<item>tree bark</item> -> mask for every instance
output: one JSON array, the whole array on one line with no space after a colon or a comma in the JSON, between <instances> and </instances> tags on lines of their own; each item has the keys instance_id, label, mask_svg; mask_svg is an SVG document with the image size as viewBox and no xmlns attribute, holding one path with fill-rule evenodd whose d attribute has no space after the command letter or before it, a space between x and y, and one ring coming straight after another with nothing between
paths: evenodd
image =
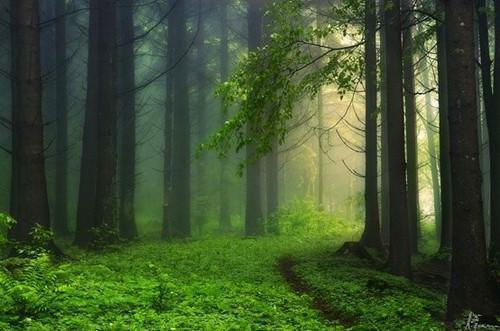
<instances>
[{"instance_id":1,"label":"tree bark","mask_svg":"<svg viewBox=\"0 0 500 331\"><path fill-rule=\"evenodd\" d=\"M452 266L447 309L447 317L451 320L459 317L466 310L485 315L493 315L491 296L493 292L488 285L488 270L482 205L481 176L479 161L479 153L475 64L473 2L462 0L450 0L444 2L447 24L446 37L447 55L450 134L450 147L452 178L453 211Z\"/></svg>"},{"instance_id":2,"label":"tree bark","mask_svg":"<svg viewBox=\"0 0 500 331\"><path fill-rule=\"evenodd\" d=\"M14 37L12 46L15 50L15 74L16 82L14 92L16 114L15 118L16 136L16 163L18 174L17 183L18 187L17 204L15 214L17 222L10 234L13 239L22 242L27 242L30 238L30 233L35 225L38 224L50 230L49 208L45 172L44 148L43 139L43 122L41 102L41 77L39 1L31 0L17 0L12 3Z\"/></svg>"},{"instance_id":3,"label":"tree bark","mask_svg":"<svg viewBox=\"0 0 500 331\"><path fill-rule=\"evenodd\" d=\"M365 246L379 250L383 249L380 233L379 208L378 199L378 180L377 143L378 139L377 134L377 65L376 42L376 0L365 0L365 69L366 103L365 112L366 112L365 149L365 226L361 241Z\"/></svg>"},{"instance_id":4,"label":"tree bark","mask_svg":"<svg viewBox=\"0 0 500 331\"><path fill-rule=\"evenodd\" d=\"M66 0L57 0L56 5L56 23L55 27L56 31L56 169L55 192L55 203L54 232L60 235L65 236L69 234L68 221L68 157L67 153L68 147L67 85L66 46Z\"/></svg>"},{"instance_id":5,"label":"tree bark","mask_svg":"<svg viewBox=\"0 0 500 331\"><path fill-rule=\"evenodd\" d=\"M221 37L220 46L220 72L221 82L225 82L229 77L229 38L228 31L229 33L228 18L228 5L227 0L222 0L220 6L220 39ZM219 228L222 234L231 230L230 207L227 186L229 184L227 178L227 160L221 160L220 165L220 179L219 202ZM221 112L220 125L224 125L226 118L224 112ZM221 108L225 107L221 102Z\"/></svg>"},{"instance_id":6,"label":"tree bark","mask_svg":"<svg viewBox=\"0 0 500 331\"><path fill-rule=\"evenodd\" d=\"M451 172L450 149L450 132L448 116L449 111L448 98L448 76L447 59L446 36L446 20L445 15L441 15L444 19L444 23L438 23L437 36L438 68L439 116L440 127L439 130L440 157L439 161L440 165L441 199L441 218L440 252L447 252L451 249L452 205L452 189ZM436 2L439 13L445 13L440 0Z\"/></svg>"},{"instance_id":7,"label":"tree bark","mask_svg":"<svg viewBox=\"0 0 500 331\"><path fill-rule=\"evenodd\" d=\"M191 197L190 192L191 188L190 169L191 158L190 137L191 133L189 108L188 65L188 60L183 56L188 47L187 40L187 17L185 1L177 1L169 19L169 27L174 28L173 45L173 56L176 64L171 73L173 90L173 99L172 154L172 191L171 198L172 236L175 238L185 238L191 236Z\"/></svg>"},{"instance_id":8,"label":"tree bark","mask_svg":"<svg viewBox=\"0 0 500 331\"><path fill-rule=\"evenodd\" d=\"M402 62L403 58L401 40L401 12L399 0L391 0L385 5L385 18L386 26L385 30L386 42L386 63L392 64L387 69L387 111L389 172L390 180L389 184L390 210L390 248L388 264L392 273L409 278L411 278L411 242L408 215L408 207L406 181L405 146L403 99L403 79L402 75L403 69Z\"/></svg>"},{"instance_id":9,"label":"tree bark","mask_svg":"<svg viewBox=\"0 0 500 331\"><path fill-rule=\"evenodd\" d=\"M260 160L253 160L255 157L255 145L249 144L246 149L246 154L247 160L252 161L247 167L246 172L246 204L245 227L245 234L248 236L254 236L264 234L264 228L261 198L261 164ZM248 0L248 48L250 52L255 50L262 45L263 23L263 0ZM252 130L252 123L247 123L247 131Z\"/></svg>"},{"instance_id":10,"label":"tree bark","mask_svg":"<svg viewBox=\"0 0 500 331\"><path fill-rule=\"evenodd\" d=\"M412 5L410 0L402 0L402 8L404 15L403 40L404 90L405 110L407 169L408 208L410 229L410 238L411 250L413 254L418 253L419 224L418 167L417 121L416 112L415 87L413 37L413 29L414 19L411 13Z\"/></svg>"},{"instance_id":11,"label":"tree bark","mask_svg":"<svg viewBox=\"0 0 500 331\"><path fill-rule=\"evenodd\" d=\"M135 189L136 167L136 104L134 88L135 88L135 66L134 39L135 35L134 28L134 0L124 0L120 2L118 14L119 16L119 29L120 37L118 83L119 103L120 139L119 154L120 158L119 189L119 225L120 235L125 238L130 239L136 238L138 234L135 218Z\"/></svg>"}]
</instances>

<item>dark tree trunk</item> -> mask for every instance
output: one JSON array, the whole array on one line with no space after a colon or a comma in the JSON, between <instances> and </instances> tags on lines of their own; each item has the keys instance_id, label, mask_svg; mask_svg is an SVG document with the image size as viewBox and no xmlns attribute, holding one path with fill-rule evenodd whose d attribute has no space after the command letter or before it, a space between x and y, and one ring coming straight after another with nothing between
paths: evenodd
<instances>
[{"instance_id":1,"label":"dark tree trunk","mask_svg":"<svg viewBox=\"0 0 500 331\"><path fill-rule=\"evenodd\" d=\"M403 101L403 78L401 34L401 13L399 0L392 0L390 4L386 4L385 20L386 24L385 30L386 42L386 63L391 63L387 67L387 115L389 171L390 181L389 180L390 214L390 248L388 264L392 273L411 278L411 249L406 182L405 145Z\"/></svg>"},{"instance_id":2,"label":"dark tree trunk","mask_svg":"<svg viewBox=\"0 0 500 331\"><path fill-rule=\"evenodd\" d=\"M221 82L225 82L229 77L229 38L228 34L229 30L228 21L228 5L227 0L222 0L220 6L220 29L221 27L220 36L221 39L220 44L220 70ZM219 205L220 211L219 227L221 232L227 232L231 230L230 207L228 192L227 188L228 182L226 177L227 175L227 160L221 160L220 165L220 178ZM221 112L220 124L223 125L226 120L225 113ZM223 108L223 104L221 104L221 108Z\"/></svg>"},{"instance_id":3,"label":"dark tree trunk","mask_svg":"<svg viewBox=\"0 0 500 331\"><path fill-rule=\"evenodd\" d=\"M266 158L266 182L267 188L266 192L267 204L267 214L269 218L267 226L267 231L272 234L279 234L279 220L272 215L277 212L279 206L278 195L278 170L279 166L278 151L278 143L275 138L272 142L272 150Z\"/></svg>"},{"instance_id":4,"label":"dark tree trunk","mask_svg":"<svg viewBox=\"0 0 500 331\"><path fill-rule=\"evenodd\" d=\"M18 174L17 185L19 185L17 195L17 205L15 213L17 222L11 233L12 239L25 242L30 239L30 232L37 223L46 229L50 228L49 210L45 172L43 134L43 121L41 105L41 80L39 6L36 0L16 0L13 4L12 10L14 35L12 47L15 48L15 74L16 82L14 92L16 114L15 118L16 136L16 163Z\"/></svg>"},{"instance_id":5,"label":"dark tree trunk","mask_svg":"<svg viewBox=\"0 0 500 331\"><path fill-rule=\"evenodd\" d=\"M376 42L376 0L365 0L365 70L366 102L365 113L366 111L365 154L366 159L365 176L365 226L361 241L365 246L379 250L382 250L382 242L380 234L379 208L378 199L378 188L377 143L378 139L377 134L377 65Z\"/></svg>"},{"instance_id":6,"label":"dark tree trunk","mask_svg":"<svg viewBox=\"0 0 500 331\"><path fill-rule=\"evenodd\" d=\"M245 234L248 236L254 236L264 234L264 229L261 199L261 164L260 160L256 160L247 166L246 173L246 205L245 228ZM248 0L248 47L249 51L254 51L262 44L263 24L263 0ZM248 160L253 160L255 157L255 146L251 144L246 147L246 155ZM252 130L253 123L250 123L246 126L248 131Z\"/></svg>"},{"instance_id":7,"label":"dark tree trunk","mask_svg":"<svg viewBox=\"0 0 500 331\"><path fill-rule=\"evenodd\" d=\"M83 138L83 146L80 176L80 185L75 243L81 246L87 246L92 239L90 230L94 227L109 226L115 226L116 198L116 142L115 73L116 52L115 31L116 16L114 2L110 0L90 0L88 68L87 83L87 99Z\"/></svg>"},{"instance_id":8,"label":"dark tree trunk","mask_svg":"<svg viewBox=\"0 0 500 331\"><path fill-rule=\"evenodd\" d=\"M66 0L57 0L56 5L56 82L56 169L55 192L55 206L54 231L56 234L65 236L69 234L68 223L68 188L68 158L67 154L68 146L68 132L67 101L67 84L66 61Z\"/></svg>"},{"instance_id":9,"label":"dark tree trunk","mask_svg":"<svg viewBox=\"0 0 500 331\"><path fill-rule=\"evenodd\" d=\"M383 243L389 243L390 231L390 219L389 178L389 165L388 146L389 142L388 137L387 112L387 69L386 52L387 46L385 32L385 0L379 0L379 13L381 24L379 33L380 39L380 84L381 132L381 192L380 196L381 200L381 232Z\"/></svg>"},{"instance_id":10,"label":"dark tree trunk","mask_svg":"<svg viewBox=\"0 0 500 331\"><path fill-rule=\"evenodd\" d=\"M490 301L492 292L488 285L488 270L482 204L481 181L481 172L479 162L479 152L477 110L473 16L474 15L473 1L457 0L445 1L447 27L446 36L447 56L450 135L450 151L451 159L453 210L452 267L448 301L447 317L451 320L459 317L466 310L485 315L494 315Z\"/></svg>"},{"instance_id":11,"label":"dark tree trunk","mask_svg":"<svg viewBox=\"0 0 500 331\"><path fill-rule=\"evenodd\" d=\"M135 218L135 194L136 150L136 139L135 86L135 67L134 40L134 0L125 0L120 2L118 14L119 20L120 39L118 81L119 105L120 113L119 117L120 135L120 139L119 154L120 158L119 189L119 225L120 235L125 238L130 239L136 238L138 234Z\"/></svg>"},{"instance_id":12,"label":"dark tree trunk","mask_svg":"<svg viewBox=\"0 0 500 331\"><path fill-rule=\"evenodd\" d=\"M11 147L12 151L11 158L10 198L10 205L9 207L11 216L17 219L18 215L19 198L18 195L20 185L19 180L19 159L17 151L19 150L18 146L19 134L17 115L17 106L18 102L17 83L18 78L17 65L17 36L15 11L17 0L10 0L10 36L11 50L10 55L11 77L12 75L11 84Z\"/></svg>"},{"instance_id":13,"label":"dark tree trunk","mask_svg":"<svg viewBox=\"0 0 500 331\"><path fill-rule=\"evenodd\" d=\"M441 204L441 219L440 252L448 252L451 248L452 205L452 191L451 172L450 149L450 132L448 116L449 109L448 102L448 85L446 39L446 18L445 22L438 25L437 33L438 67L439 114L440 130L439 138L440 150L440 160ZM444 12L440 0L436 2L439 12ZM445 15L440 16L445 17Z\"/></svg>"},{"instance_id":14,"label":"dark tree trunk","mask_svg":"<svg viewBox=\"0 0 500 331\"><path fill-rule=\"evenodd\" d=\"M406 136L407 172L408 200L408 207L410 230L410 238L411 250L413 254L418 252L419 225L418 166L417 125L415 91L415 87L413 37L413 29L414 19L411 13L412 5L410 0L402 0L402 9L404 14L403 43L404 54L403 58L404 68L404 87Z\"/></svg>"},{"instance_id":15,"label":"dark tree trunk","mask_svg":"<svg viewBox=\"0 0 500 331\"><path fill-rule=\"evenodd\" d=\"M98 139L96 197L96 226L99 227L103 226L115 228L117 226L116 221L116 180L117 158L117 121L115 80L116 76L116 9L114 0L100 0L98 5L99 7L99 46L98 50L99 56L98 65L99 65L98 116Z\"/></svg>"},{"instance_id":16,"label":"dark tree trunk","mask_svg":"<svg viewBox=\"0 0 500 331\"><path fill-rule=\"evenodd\" d=\"M494 76L494 97L493 104L489 105L490 109L486 108L489 135L490 155L491 202L491 210L490 214L491 218L490 245L490 258L493 260L500 259L500 3L495 0L495 53Z\"/></svg>"},{"instance_id":17,"label":"dark tree trunk","mask_svg":"<svg viewBox=\"0 0 500 331\"><path fill-rule=\"evenodd\" d=\"M171 72L173 92L172 100L173 104L172 149L172 191L171 198L172 236L176 238L183 238L191 236L191 217L190 210L191 206L190 183L190 165L191 161L190 144L190 135L189 92L188 82L187 78L188 74L188 60L183 56L188 47L187 24L187 17L185 1L177 1L169 19L169 27L174 28L172 45L175 67Z\"/></svg>"}]
</instances>

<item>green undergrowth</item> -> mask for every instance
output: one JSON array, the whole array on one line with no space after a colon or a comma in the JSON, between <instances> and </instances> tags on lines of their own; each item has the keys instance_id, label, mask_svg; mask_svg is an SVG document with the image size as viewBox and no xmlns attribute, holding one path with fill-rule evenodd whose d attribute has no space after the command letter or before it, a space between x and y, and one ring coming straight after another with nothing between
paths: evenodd
<instances>
[{"instance_id":1,"label":"green undergrowth","mask_svg":"<svg viewBox=\"0 0 500 331\"><path fill-rule=\"evenodd\" d=\"M293 270L311 287L316 296L323 298L332 308L336 315L342 316L352 330L445 330L444 325L438 321L442 319L445 307L445 297L437 292L419 286L400 277L396 277L376 269L357 259L337 257L331 249L311 255L307 253L301 254Z\"/></svg>"},{"instance_id":2,"label":"green undergrowth","mask_svg":"<svg viewBox=\"0 0 500 331\"><path fill-rule=\"evenodd\" d=\"M139 243L122 247L119 251L104 253L87 253L76 251L69 253L77 259L53 266L46 255L41 256L15 268L4 264L0 277L0 296L3 302L0 306L0 330L325 330L334 329L333 324L323 320L311 306L311 298L293 293L276 270L276 260L283 254L292 254L330 244L329 238L271 238L257 239L221 238L207 239L185 243L165 243L161 242Z\"/></svg>"}]
</instances>

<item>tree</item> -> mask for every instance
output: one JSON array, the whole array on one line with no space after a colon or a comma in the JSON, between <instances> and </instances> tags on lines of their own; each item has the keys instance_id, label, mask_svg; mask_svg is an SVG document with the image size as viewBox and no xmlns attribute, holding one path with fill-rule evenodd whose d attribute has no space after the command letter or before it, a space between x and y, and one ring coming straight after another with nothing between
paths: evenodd
<instances>
[{"instance_id":1,"label":"tree","mask_svg":"<svg viewBox=\"0 0 500 331\"><path fill-rule=\"evenodd\" d=\"M68 96L67 81L66 48L66 0L57 0L56 5L56 22L55 26L56 34L56 174L55 203L54 232L60 235L69 235L68 222L68 152L68 118L67 114L68 110L67 94Z\"/></svg>"},{"instance_id":2,"label":"tree","mask_svg":"<svg viewBox=\"0 0 500 331\"><path fill-rule=\"evenodd\" d=\"M494 315L491 296L493 292L488 285L488 269L483 216L481 186L481 172L479 162L479 154L476 83L475 73L474 18L473 2L461 0L450 0L444 2L446 18L446 34L447 60L450 135L450 145L452 184L453 223L451 276L448 299L447 316L451 321L467 310L484 315Z\"/></svg>"},{"instance_id":3,"label":"tree","mask_svg":"<svg viewBox=\"0 0 500 331\"><path fill-rule=\"evenodd\" d=\"M249 144L246 148L246 156L249 163L246 169L246 204L245 227L245 232L247 236L253 236L263 234L264 231L261 201L261 165L259 159L255 160L256 156L255 154L256 150L254 144ZM250 52L257 50L262 45L263 23L263 0L248 0L248 48ZM255 123L247 123L247 132L254 130Z\"/></svg>"},{"instance_id":4,"label":"tree","mask_svg":"<svg viewBox=\"0 0 500 331\"><path fill-rule=\"evenodd\" d=\"M387 122L389 170L390 226L390 244L388 264L392 273L411 278L411 261L410 236L406 182L405 145L403 99L403 77L401 37L401 12L399 0L390 0L385 4L385 14L386 62L392 64L387 66L386 86L387 104Z\"/></svg>"},{"instance_id":5,"label":"tree","mask_svg":"<svg viewBox=\"0 0 500 331\"><path fill-rule=\"evenodd\" d=\"M135 74L134 33L134 0L125 0L120 3L118 14L119 16L119 31L120 35L119 56L118 62L119 66L118 73L119 77L118 81L119 105L120 113L119 117L120 123L120 139L119 154L120 158L119 191L119 225L120 235L125 238L132 239L138 236L135 218L135 210L134 206L135 194L136 162L136 127Z\"/></svg>"},{"instance_id":6,"label":"tree","mask_svg":"<svg viewBox=\"0 0 500 331\"><path fill-rule=\"evenodd\" d=\"M184 238L191 235L191 196L190 192L191 188L190 168L191 158L190 137L191 133L189 107L188 68L188 61L184 54L188 48L187 37L187 24L186 1L175 1L175 6L169 17L169 28L173 29L172 47L175 66L171 72L173 93L172 98L173 111L172 142L172 189L171 200L172 236L176 238Z\"/></svg>"},{"instance_id":7,"label":"tree","mask_svg":"<svg viewBox=\"0 0 500 331\"><path fill-rule=\"evenodd\" d=\"M15 115L13 121L15 140L14 156L17 173L12 185L18 185L15 200L14 215L17 221L10 234L13 239L23 242L30 240L30 233L37 224L46 229L50 229L49 209L45 171L44 147L43 138L43 121L41 105L41 77L39 1L31 0L16 0L11 3L11 22L13 31L12 46L14 54L13 72L16 82L13 90L14 94Z\"/></svg>"},{"instance_id":8,"label":"tree","mask_svg":"<svg viewBox=\"0 0 500 331\"><path fill-rule=\"evenodd\" d=\"M116 167L117 163L116 152L116 127L117 121L115 80L116 68L116 42L115 38L116 20L116 8L113 0L90 0L88 65L87 84L87 108L85 116L80 182L77 224L75 242L81 246L87 246L92 240L90 229L101 227L116 227Z\"/></svg>"},{"instance_id":9,"label":"tree","mask_svg":"<svg viewBox=\"0 0 500 331\"><path fill-rule=\"evenodd\" d=\"M448 101L448 77L446 35L446 19L444 15L440 15L444 18L444 22L439 22L436 36L437 42L438 78L439 112L439 123L440 121L439 134L440 155L439 159L440 167L441 199L441 217L440 252L448 252L451 248L452 204L452 189L451 172L450 149L450 131L448 117L449 110ZM439 13L443 13L444 9L440 0L436 2Z\"/></svg>"},{"instance_id":10,"label":"tree","mask_svg":"<svg viewBox=\"0 0 500 331\"><path fill-rule=\"evenodd\" d=\"M227 0L222 0L220 6L220 65L220 78L221 82L225 82L229 77L229 41L228 10L228 5ZM227 171L226 160L221 160L220 165L220 177L219 200L219 227L222 233L231 230L231 225L227 184ZM226 118L225 114L221 111L220 124L224 125ZM223 101L220 107L223 108Z\"/></svg>"},{"instance_id":11,"label":"tree","mask_svg":"<svg viewBox=\"0 0 500 331\"><path fill-rule=\"evenodd\" d=\"M382 251L382 243L380 235L379 207L378 200L377 140L377 88L376 84L377 80L376 30L376 0L365 0L365 67L366 105L365 110L366 114L365 151L366 158L365 163L365 226L361 241L365 246L377 249Z\"/></svg>"},{"instance_id":12,"label":"tree","mask_svg":"<svg viewBox=\"0 0 500 331\"><path fill-rule=\"evenodd\" d=\"M402 9L404 13L403 42L403 65L404 87L405 113L406 137L407 171L408 211L410 230L410 240L412 254L418 252L419 225L418 180L418 158L416 104L415 95L415 79L414 70L413 27L414 21L412 11L412 5L410 0L402 0Z\"/></svg>"}]
</instances>

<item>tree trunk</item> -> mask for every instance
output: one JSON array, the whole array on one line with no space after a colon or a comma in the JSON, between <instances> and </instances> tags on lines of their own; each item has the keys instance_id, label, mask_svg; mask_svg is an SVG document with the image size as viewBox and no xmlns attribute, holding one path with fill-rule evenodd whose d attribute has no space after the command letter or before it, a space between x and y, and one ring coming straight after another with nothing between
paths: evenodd
<instances>
[{"instance_id":1,"label":"tree trunk","mask_svg":"<svg viewBox=\"0 0 500 331\"><path fill-rule=\"evenodd\" d=\"M411 13L412 5L410 0L402 0L402 8L404 15L403 41L404 57L403 55L404 71L404 91L406 123L406 143L407 165L408 212L409 214L411 252L414 254L418 252L419 224L418 168L417 120L416 111L415 89L413 37L413 29L414 19Z\"/></svg>"},{"instance_id":2,"label":"tree trunk","mask_svg":"<svg viewBox=\"0 0 500 331\"><path fill-rule=\"evenodd\" d=\"M174 60L176 64L171 73L173 89L173 96L172 163L172 191L171 198L172 236L176 238L183 238L191 236L191 217L190 210L191 206L190 183L190 168L191 158L190 137L191 133L189 107L188 64L188 60L183 56L188 47L187 24L187 10L185 1L177 1L169 19L169 27L174 28L173 44Z\"/></svg>"},{"instance_id":3,"label":"tree trunk","mask_svg":"<svg viewBox=\"0 0 500 331\"><path fill-rule=\"evenodd\" d=\"M207 82L207 75L206 60L207 62L205 41L206 37L206 24L204 16L206 9L202 4L200 9L201 13L198 22L199 26L196 38L196 73L197 95L195 110L197 117L197 144L203 143L207 135L207 92L206 88ZM196 178L197 204L195 220L199 234L201 237L203 228L206 222L207 206L207 195L206 190L207 186L206 179L206 174L207 158L204 152L196 162Z\"/></svg>"},{"instance_id":4,"label":"tree trunk","mask_svg":"<svg viewBox=\"0 0 500 331\"><path fill-rule=\"evenodd\" d=\"M435 130L435 126L434 122L435 118L431 105L431 94L427 93L425 96L426 120L426 124L425 126L427 138L427 143L429 155L429 166L431 173L431 178L433 197L434 214L437 239L439 240L441 233L441 195L439 178L438 155L436 148ZM420 72L422 76L422 81L425 88L430 88L429 71L427 58L423 53L420 68Z\"/></svg>"},{"instance_id":5,"label":"tree trunk","mask_svg":"<svg viewBox=\"0 0 500 331\"><path fill-rule=\"evenodd\" d=\"M438 23L437 35L438 67L439 117L440 126L439 130L440 160L441 204L441 225L440 248L440 252L448 252L451 248L452 205L452 191L450 153L450 132L448 116L449 111L448 100L448 76L446 42L446 18L444 23ZM444 9L442 9L441 0L437 0L437 5L438 11L442 13Z\"/></svg>"},{"instance_id":6,"label":"tree trunk","mask_svg":"<svg viewBox=\"0 0 500 331\"><path fill-rule=\"evenodd\" d=\"M120 123L120 148L119 201L119 228L121 236L128 239L132 239L138 237L137 226L135 220L135 211L134 204L135 196L136 154L136 125L135 102L135 69L134 38L134 0L125 0L120 3L118 15L119 15L120 42L119 55L119 77L118 81L119 105L120 113L119 117Z\"/></svg>"},{"instance_id":7,"label":"tree trunk","mask_svg":"<svg viewBox=\"0 0 500 331\"><path fill-rule=\"evenodd\" d=\"M493 104L490 104L486 111L487 116L490 147L490 166L491 188L491 210L490 214L491 218L490 243L490 259L495 260L500 258L500 168L500 80L500 3L495 0L495 53L494 76L494 97Z\"/></svg>"},{"instance_id":8,"label":"tree trunk","mask_svg":"<svg viewBox=\"0 0 500 331\"><path fill-rule=\"evenodd\" d=\"M380 82L381 134L381 192L380 196L381 202L381 232L383 243L389 243L390 231L390 218L389 179L389 164L388 147L389 143L388 136L387 113L387 69L386 52L387 46L385 32L385 0L379 0L379 13L381 24L379 35L380 39Z\"/></svg>"},{"instance_id":9,"label":"tree trunk","mask_svg":"<svg viewBox=\"0 0 500 331\"><path fill-rule=\"evenodd\" d=\"M116 73L116 41L115 37L116 27L116 9L114 0L100 0L98 5L99 7L99 29L99 78L100 82L98 94L99 94L98 109L98 153L97 172L96 195L96 226L100 227L103 226L116 228L116 179L117 157L117 126L116 93L115 83Z\"/></svg>"},{"instance_id":10,"label":"tree trunk","mask_svg":"<svg viewBox=\"0 0 500 331\"><path fill-rule=\"evenodd\" d=\"M56 5L56 82L56 164L55 197L55 206L54 233L65 236L69 234L68 223L68 188L68 157L67 153L68 147L68 127L67 104L67 84L66 61L66 0L57 0Z\"/></svg>"},{"instance_id":11,"label":"tree trunk","mask_svg":"<svg viewBox=\"0 0 500 331\"><path fill-rule=\"evenodd\" d=\"M228 21L228 4L226 0L222 0L220 6L221 13L220 14L220 39L221 37L220 46L220 72L221 82L225 82L229 77L229 38L228 34L229 30ZM219 201L220 207L219 214L220 212L219 227L221 232L224 233L231 230L230 207L227 188L228 182L227 177L227 165L226 167L227 160L221 160L220 165L220 178ZM220 125L224 125L226 118L225 114L221 111ZM224 104L221 104L221 108L223 108Z\"/></svg>"},{"instance_id":12,"label":"tree trunk","mask_svg":"<svg viewBox=\"0 0 500 331\"><path fill-rule=\"evenodd\" d=\"M472 2L463 0L444 1L446 12L447 28L446 35L447 57L450 134L450 147L452 178L453 211L452 266L448 299L447 316L450 320L457 318L466 310L485 315L494 315L490 299L493 292L488 285L488 274L481 194L481 172L479 162L479 156L476 88L473 16L474 10Z\"/></svg>"},{"instance_id":13,"label":"tree trunk","mask_svg":"<svg viewBox=\"0 0 500 331\"><path fill-rule=\"evenodd\" d=\"M408 207L406 183L405 144L404 126L402 61L401 32L401 13L399 0L393 0L385 6L385 18L386 26L385 30L386 42L386 63L392 64L387 67L387 110L389 171L390 181L389 185L390 209L390 248L388 264L392 273L411 278L411 242L408 215Z\"/></svg>"},{"instance_id":14,"label":"tree trunk","mask_svg":"<svg viewBox=\"0 0 500 331\"><path fill-rule=\"evenodd\" d=\"M279 146L278 145L277 139L274 139L272 143L272 151L267 155L266 162L266 179L267 191L266 189L267 197L267 213L269 220L267 226L267 231L272 234L279 234L279 226L278 219L272 215L277 212L279 203L278 198L278 170L279 166L278 151Z\"/></svg>"},{"instance_id":15,"label":"tree trunk","mask_svg":"<svg viewBox=\"0 0 500 331\"><path fill-rule=\"evenodd\" d=\"M252 161L247 167L246 172L246 204L245 227L245 232L247 236L254 236L264 234L264 229L261 199L261 164L260 160L253 160L255 157L255 145L249 144L246 149L246 154L247 160ZM262 45L263 21L263 0L248 0L248 48L250 52L255 50ZM248 131L252 130L253 123L250 123L246 126Z\"/></svg>"},{"instance_id":16,"label":"tree trunk","mask_svg":"<svg viewBox=\"0 0 500 331\"><path fill-rule=\"evenodd\" d=\"M361 241L365 246L379 250L382 250L382 242L380 234L379 208L378 201L378 188L377 143L378 139L377 134L377 65L376 42L376 0L365 0L365 70L366 102L365 113L366 111L365 150L365 161L366 165L365 170L365 226Z\"/></svg>"},{"instance_id":17,"label":"tree trunk","mask_svg":"<svg viewBox=\"0 0 500 331\"><path fill-rule=\"evenodd\" d=\"M41 81L39 8L38 1L32 0L16 0L12 6L14 36L12 46L15 50L15 76L17 81L15 85L15 98L16 114L15 118L16 136L16 163L18 170L18 184L16 216L17 222L11 233L12 238L24 243L30 239L30 233L35 225L39 224L46 229L50 228L49 210L45 172L44 148L43 139L43 121L41 105Z\"/></svg>"}]
</instances>

